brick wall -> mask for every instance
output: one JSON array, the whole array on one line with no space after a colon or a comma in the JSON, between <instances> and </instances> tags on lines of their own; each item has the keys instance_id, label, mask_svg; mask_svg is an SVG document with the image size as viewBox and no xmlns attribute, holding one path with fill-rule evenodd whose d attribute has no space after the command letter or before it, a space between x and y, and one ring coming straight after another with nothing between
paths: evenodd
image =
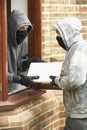
<instances>
[{"instance_id":1,"label":"brick wall","mask_svg":"<svg viewBox=\"0 0 87 130\"><path fill-rule=\"evenodd\" d=\"M0 111L0 130L63 130L65 121L65 114L62 98L62 94L61 90L50 90L41 96L37 97L32 100L31 100L25 104L22 105L18 107L13 109L14 110L7 110L6 112L5 108L3 111Z\"/></svg>"},{"instance_id":2,"label":"brick wall","mask_svg":"<svg viewBox=\"0 0 87 130\"><path fill-rule=\"evenodd\" d=\"M71 16L75 17L80 18L83 24L83 28L84 27L82 32L84 36L84 40L85 38L87 41L87 1L85 0L59 0L61 1L57 0L42 0L42 35L43 33L42 37L43 43L42 48L43 52L42 50L42 55L43 59L47 61L51 61L51 59L60 60L58 61L63 60L64 60L66 52L60 47L58 45L56 39L56 35L55 31L51 31L51 27L61 19L65 18L66 17Z\"/></svg>"}]
</instances>

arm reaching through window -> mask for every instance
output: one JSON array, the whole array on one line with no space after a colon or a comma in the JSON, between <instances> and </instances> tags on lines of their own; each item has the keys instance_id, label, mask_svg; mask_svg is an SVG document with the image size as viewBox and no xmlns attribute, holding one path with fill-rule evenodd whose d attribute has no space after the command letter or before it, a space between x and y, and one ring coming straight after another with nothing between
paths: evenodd
<instances>
[{"instance_id":1,"label":"arm reaching through window","mask_svg":"<svg viewBox=\"0 0 87 130\"><path fill-rule=\"evenodd\" d=\"M14 83L18 83L27 87L31 87L36 86L36 83L32 80L37 79L39 78L39 76L29 76L31 77L27 76L23 76L25 75L18 76L14 75L13 77L13 81Z\"/></svg>"}]
</instances>

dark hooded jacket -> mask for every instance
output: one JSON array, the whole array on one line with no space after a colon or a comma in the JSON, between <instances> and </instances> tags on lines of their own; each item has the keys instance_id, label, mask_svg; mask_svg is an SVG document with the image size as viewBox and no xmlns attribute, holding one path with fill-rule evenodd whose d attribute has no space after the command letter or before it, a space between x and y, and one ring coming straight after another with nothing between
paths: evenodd
<instances>
[{"instance_id":1,"label":"dark hooded jacket","mask_svg":"<svg viewBox=\"0 0 87 130\"><path fill-rule=\"evenodd\" d=\"M67 54L66 55L64 63L64 75L60 78L61 77L57 77L55 78L55 82L63 91L63 95L65 108L66 114L68 117L75 118L87 118L87 42L84 41L81 33L80 32L82 28L82 25L80 20L76 18L66 18L57 23L54 27L56 29L60 32L61 36L66 47Z\"/></svg>"},{"instance_id":2,"label":"dark hooded jacket","mask_svg":"<svg viewBox=\"0 0 87 130\"><path fill-rule=\"evenodd\" d=\"M8 23L8 77L9 85L13 80L14 73L16 75L18 75L18 65L22 56L23 56L24 48L25 48L25 44L23 44L23 42L19 45L17 44L16 37L16 33L19 28L25 25L29 25L29 28L25 37L27 37L30 31L31 31L30 28L32 29L32 26L27 16L22 13L22 12L17 10L13 10L9 18Z\"/></svg>"}]
</instances>

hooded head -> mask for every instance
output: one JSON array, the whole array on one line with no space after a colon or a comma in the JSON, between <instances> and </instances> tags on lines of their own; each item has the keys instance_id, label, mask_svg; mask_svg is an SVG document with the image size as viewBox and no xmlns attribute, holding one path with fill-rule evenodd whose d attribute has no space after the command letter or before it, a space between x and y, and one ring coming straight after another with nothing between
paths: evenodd
<instances>
[{"instance_id":1,"label":"hooded head","mask_svg":"<svg viewBox=\"0 0 87 130\"><path fill-rule=\"evenodd\" d=\"M28 18L25 14L18 10L13 10L11 13L11 14L8 21L8 39L9 41L7 42L13 46L16 46L21 43L18 43L19 41L22 42L32 29L32 25ZM20 28L24 27L22 26L27 26L27 29L23 31L22 29L20 32L19 32ZM23 39L19 40L19 35L22 36L22 34L24 34L23 37L21 37ZM20 33L21 31L21 34L18 33ZM17 37L18 35L18 39Z\"/></svg>"},{"instance_id":2,"label":"hooded head","mask_svg":"<svg viewBox=\"0 0 87 130\"><path fill-rule=\"evenodd\" d=\"M60 21L55 25L54 25L52 29L53 29L59 32L62 39L65 47L66 47L66 50L70 50L69 49L72 45L80 40L82 40L82 36L80 32L82 29L82 24L80 20L76 18L68 17L70 18L66 18Z\"/></svg>"}]
</instances>

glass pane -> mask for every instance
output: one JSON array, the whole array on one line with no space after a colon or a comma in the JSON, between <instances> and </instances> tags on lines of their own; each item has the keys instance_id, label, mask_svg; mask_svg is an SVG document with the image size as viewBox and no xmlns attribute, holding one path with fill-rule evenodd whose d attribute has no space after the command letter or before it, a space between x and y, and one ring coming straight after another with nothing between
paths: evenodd
<instances>
[{"instance_id":1,"label":"glass pane","mask_svg":"<svg viewBox=\"0 0 87 130\"><path fill-rule=\"evenodd\" d=\"M57 0L42 0L42 6L41 4L42 8L42 58L47 61L54 61L58 60L56 61L64 60L66 52L60 47L59 46L57 43L56 39L56 35L55 31L52 31L51 28L54 24L56 24L59 20L64 18L70 16L76 17L81 19L84 27L83 26L83 31L82 31L85 40L86 38L87 40L86 36L87 38L87 26L86 28L87 22L87 1L85 0L59 0L61 1Z\"/></svg>"}]
</instances>

